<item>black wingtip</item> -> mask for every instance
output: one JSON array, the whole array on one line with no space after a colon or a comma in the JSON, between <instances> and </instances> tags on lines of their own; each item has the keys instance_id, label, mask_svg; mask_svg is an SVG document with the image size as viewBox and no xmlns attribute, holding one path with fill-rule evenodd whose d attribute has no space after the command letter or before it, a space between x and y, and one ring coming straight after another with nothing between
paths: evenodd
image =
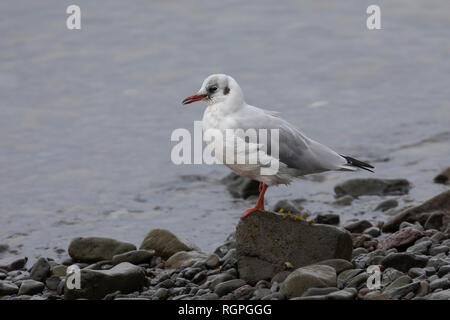
<instances>
[{"instance_id":1,"label":"black wingtip","mask_svg":"<svg viewBox=\"0 0 450 320\"><path fill-rule=\"evenodd\" d=\"M370 168L374 169L374 166L351 157L342 155L340 155L346 159L349 165L363 169L373 173L375 171L368 169Z\"/></svg>"}]
</instances>

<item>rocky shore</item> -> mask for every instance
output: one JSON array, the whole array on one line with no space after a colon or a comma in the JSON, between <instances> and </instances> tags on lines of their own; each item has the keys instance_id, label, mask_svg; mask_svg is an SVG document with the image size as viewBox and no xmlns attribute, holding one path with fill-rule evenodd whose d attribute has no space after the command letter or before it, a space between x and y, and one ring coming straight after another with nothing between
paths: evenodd
<instances>
[{"instance_id":1,"label":"rocky shore","mask_svg":"<svg viewBox=\"0 0 450 320\"><path fill-rule=\"evenodd\" d=\"M213 253L205 253L193 244L183 240L167 230L155 229L150 231L139 246L113 239L97 237L74 238L67 249L68 257L63 261L42 257L30 266L26 257L11 257L0 260L0 299L19 300L105 299L110 300L138 299L157 300L208 300L212 299L265 300L291 299L296 300L450 300L450 189L418 205L399 208L396 199L382 199L383 196L407 194L412 185L405 179L351 179L335 186L336 202L344 205L363 195L381 196L378 211L391 211L390 218L384 222L358 220L340 227L339 216L332 213L312 215L297 202L287 199L274 206L273 211L259 211L238 222L236 229ZM255 182L231 176L224 179L235 196L245 198L255 194ZM435 179L436 183L448 183L448 169ZM7 251L7 246L0 245L0 251Z\"/></svg>"}]
</instances>

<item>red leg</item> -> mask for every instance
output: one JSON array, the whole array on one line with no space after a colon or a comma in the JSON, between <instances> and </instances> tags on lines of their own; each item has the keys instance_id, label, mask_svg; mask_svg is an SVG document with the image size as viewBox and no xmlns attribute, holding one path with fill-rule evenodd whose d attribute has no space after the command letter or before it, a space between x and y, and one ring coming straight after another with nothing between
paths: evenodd
<instances>
[{"instance_id":1,"label":"red leg","mask_svg":"<svg viewBox=\"0 0 450 320\"><path fill-rule=\"evenodd\" d=\"M244 212L241 217L241 219L245 218L246 216L255 211L260 210L264 210L264 195L268 187L268 185L266 185L261 182L260 185L260 194L257 202L254 208L249 209Z\"/></svg>"}]
</instances>

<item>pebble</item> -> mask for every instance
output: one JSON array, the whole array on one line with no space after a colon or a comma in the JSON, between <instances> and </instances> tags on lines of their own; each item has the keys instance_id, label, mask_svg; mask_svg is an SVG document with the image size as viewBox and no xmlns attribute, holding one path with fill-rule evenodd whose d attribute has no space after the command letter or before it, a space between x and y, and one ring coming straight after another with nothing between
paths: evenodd
<instances>
[{"instance_id":1,"label":"pebble","mask_svg":"<svg viewBox=\"0 0 450 320\"><path fill-rule=\"evenodd\" d=\"M23 280L21 284L19 290L18 295L31 295L36 294L42 292L45 286L44 283L34 280L30 279L28 280Z\"/></svg>"},{"instance_id":2,"label":"pebble","mask_svg":"<svg viewBox=\"0 0 450 320\"><path fill-rule=\"evenodd\" d=\"M367 278L368 280L369 274L366 272L362 272L353 278L349 281L348 282L345 287L348 288L354 288L358 289L362 286L365 286L366 284Z\"/></svg>"},{"instance_id":3,"label":"pebble","mask_svg":"<svg viewBox=\"0 0 450 320\"><path fill-rule=\"evenodd\" d=\"M59 284L61 280L62 279L58 276L51 276L45 280L45 285L46 285L48 289L55 291L56 291Z\"/></svg>"},{"instance_id":4,"label":"pebble","mask_svg":"<svg viewBox=\"0 0 450 320\"><path fill-rule=\"evenodd\" d=\"M361 247L354 249L352 254L352 258L354 258L362 254L367 254L368 252L368 250L362 247Z\"/></svg>"},{"instance_id":5,"label":"pebble","mask_svg":"<svg viewBox=\"0 0 450 320\"><path fill-rule=\"evenodd\" d=\"M342 290L341 290L330 293L327 295L327 299L332 300L352 300L355 298L357 294L357 290L354 288L347 288Z\"/></svg>"},{"instance_id":6,"label":"pebble","mask_svg":"<svg viewBox=\"0 0 450 320\"><path fill-rule=\"evenodd\" d=\"M430 255L434 256L440 253L446 252L445 253L449 252L450 248L450 247L445 245L441 245L441 246L432 247L429 251Z\"/></svg>"},{"instance_id":7,"label":"pebble","mask_svg":"<svg viewBox=\"0 0 450 320\"><path fill-rule=\"evenodd\" d=\"M438 271L438 275L439 277L443 277L445 275L450 273L450 264L448 265L444 265L440 267Z\"/></svg>"},{"instance_id":8,"label":"pebble","mask_svg":"<svg viewBox=\"0 0 450 320\"><path fill-rule=\"evenodd\" d=\"M334 201L334 204L342 206L350 206L352 203L354 199L351 195L345 195L338 198Z\"/></svg>"},{"instance_id":9,"label":"pebble","mask_svg":"<svg viewBox=\"0 0 450 320\"><path fill-rule=\"evenodd\" d=\"M63 265L55 265L51 270L51 275L54 276L60 276L60 277L68 275L67 274L67 266Z\"/></svg>"},{"instance_id":10,"label":"pebble","mask_svg":"<svg viewBox=\"0 0 450 320\"><path fill-rule=\"evenodd\" d=\"M380 263L386 268L391 267L403 272L408 272L408 270L414 267L425 267L427 264L428 258L424 256L420 256L409 253L394 253L385 257Z\"/></svg>"},{"instance_id":11,"label":"pebble","mask_svg":"<svg viewBox=\"0 0 450 320\"><path fill-rule=\"evenodd\" d=\"M344 227L345 229L352 233L361 233L367 229L373 226L372 223L367 220L359 220L359 221L349 224Z\"/></svg>"},{"instance_id":12,"label":"pebble","mask_svg":"<svg viewBox=\"0 0 450 320\"><path fill-rule=\"evenodd\" d=\"M198 273L192 278L192 282L195 284L199 284L203 282L207 277L207 271L202 271Z\"/></svg>"},{"instance_id":13,"label":"pebble","mask_svg":"<svg viewBox=\"0 0 450 320\"><path fill-rule=\"evenodd\" d=\"M207 268L213 269L219 266L220 262L220 259L218 255L216 254L212 254L206 259L205 264Z\"/></svg>"},{"instance_id":14,"label":"pebble","mask_svg":"<svg viewBox=\"0 0 450 320\"><path fill-rule=\"evenodd\" d=\"M390 296L394 299L399 299L403 297L409 293L414 291L417 290L420 286L419 282L413 282L403 286L397 287L383 291Z\"/></svg>"},{"instance_id":15,"label":"pebble","mask_svg":"<svg viewBox=\"0 0 450 320\"><path fill-rule=\"evenodd\" d=\"M405 221L402 222L401 222L399 226L399 230L404 229L408 227L414 228L415 229L419 231L424 231L424 229L422 225L419 225L421 224L417 222L413 224Z\"/></svg>"},{"instance_id":16,"label":"pebble","mask_svg":"<svg viewBox=\"0 0 450 320\"><path fill-rule=\"evenodd\" d=\"M375 227L371 227L367 229L364 232L368 234L373 237L377 237L381 234L381 230L379 228Z\"/></svg>"},{"instance_id":17,"label":"pebble","mask_svg":"<svg viewBox=\"0 0 450 320\"><path fill-rule=\"evenodd\" d=\"M430 290L433 291L437 289L446 289L450 287L450 280L446 278L441 278L443 279L437 279L433 281L430 282Z\"/></svg>"},{"instance_id":18,"label":"pebble","mask_svg":"<svg viewBox=\"0 0 450 320\"><path fill-rule=\"evenodd\" d=\"M112 265L116 265L122 262L128 262L137 265L147 262L150 262L156 251L152 250L132 250L134 251L130 251L115 255L112 258Z\"/></svg>"},{"instance_id":19,"label":"pebble","mask_svg":"<svg viewBox=\"0 0 450 320\"><path fill-rule=\"evenodd\" d=\"M0 260L0 269L4 270L5 271L11 271L21 269L25 266L28 260L27 256L23 258L15 259L15 258L3 260Z\"/></svg>"},{"instance_id":20,"label":"pebble","mask_svg":"<svg viewBox=\"0 0 450 320\"><path fill-rule=\"evenodd\" d=\"M219 298L219 296L215 293L209 293L205 294L199 297L199 300L218 300Z\"/></svg>"},{"instance_id":21,"label":"pebble","mask_svg":"<svg viewBox=\"0 0 450 320\"><path fill-rule=\"evenodd\" d=\"M352 269L344 271L338 275L337 280L338 288L343 288L347 283L349 281L356 276L362 272L363 272L363 269Z\"/></svg>"},{"instance_id":22,"label":"pebble","mask_svg":"<svg viewBox=\"0 0 450 320\"><path fill-rule=\"evenodd\" d=\"M315 219L316 223L321 224L338 225L340 222L340 216L337 214L318 214Z\"/></svg>"},{"instance_id":23,"label":"pebble","mask_svg":"<svg viewBox=\"0 0 450 320\"><path fill-rule=\"evenodd\" d=\"M412 278L415 278L419 276L424 275L426 274L425 270L422 268L412 268L408 271L408 275Z\"/></svg>"},{"instance_id":24,"label":"pebble","mask_svg":"<svg viewBox=\"0 0 450 320\"><path fill-rule=\"evenodd\" d=\"M339 291L340 290L336 287L328 287L324 288L311 288L307 289L305 293L302 295L303 297L321 295L326 295L333 292Z\"/></svg>"},{"instance_id":25,"label":"pebble","mask_svg":"<svg viewBox=\"0 0 450 320\"><path fill-rule=\"evenodd\" d=\"M416 297L422 297L428 294L429 290L429 285L428 281L423 281L425 280L421 281L420 280L420 285L418 291L417 289Z\"/></svg>"},{"instance_id":26,"label":"pebble","mask_svg":"<svg viewBox=\"0 0 450 320\"><path fill-rule=\"evenodd\" d=\"M0 296L16 294L18 293L19 289L16 284L6 281L0 280Z\"/></svg>"},{"instance_id":27,"label":"pebble","mask_svg":"<svg viewBox=\"0 0 450 320\"><path fill-rule=\"evenodd\" d=\"M406 251L406 252L410 252L416 254L427 254L428 250L432 243L431 239L427 241L423 241L418 243L414 245L409 247Z\"/></svg>"},{"instance_id":28,"label":"pebble","mask_svg":"<svg viewBox=\"0 0 450 320\"><path fill-rule=\"evenodd\" d=\"M231 292L236 289L246 284L245 280L239 279L233 279L221 283L216 286L214 290L214 294L215 293L220 297L226 294Z\"/></svg>"},{"instance_id":29,"label":"pebble","mask_svg":"<svg viewBox=\"0 0 450 320\"><path fill-rule=\"evenodd\" d=\"M446 289L448 290L444 290L430 294L431 295L425 296L430 300L450 300L450 289Z\"/></svg>"},{"instance_id":30,"label":"pebble","mask_svg":"<svg viewBox=\"0 0 450 320\"><path fill-rule=\"evenodd\" d=\"M383 211L383 212L396 207L398 206L398 201L394 199L388 199L379 203L375 210L377 211L379 210Z\"/></svg>"}]
</instances>

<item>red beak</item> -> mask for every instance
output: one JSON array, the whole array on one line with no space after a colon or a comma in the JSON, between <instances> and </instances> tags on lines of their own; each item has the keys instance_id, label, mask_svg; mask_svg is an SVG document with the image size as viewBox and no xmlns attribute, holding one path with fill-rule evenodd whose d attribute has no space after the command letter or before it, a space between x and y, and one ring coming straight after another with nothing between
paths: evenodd
<instances>
[{"instance_id":1,"label":"red beak","mask_svg":"<svg viewBox=\"0 0 450 320\"><path fill-rule=\"evenodd\" d=\"M189 97L188 97L182 101L182 103L183 105L193 103L193 102L200 101L207 97L207 95L205 94L196 94Z\"/></svg>"}]
</instances>

